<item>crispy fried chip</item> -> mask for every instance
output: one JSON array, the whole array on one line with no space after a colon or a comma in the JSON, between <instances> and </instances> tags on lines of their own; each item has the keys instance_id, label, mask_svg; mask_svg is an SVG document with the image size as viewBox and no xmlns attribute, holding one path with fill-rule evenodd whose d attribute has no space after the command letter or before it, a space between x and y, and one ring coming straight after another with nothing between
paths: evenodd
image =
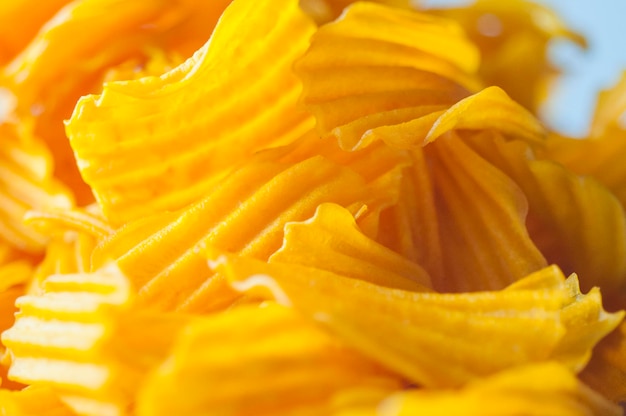
<instances>
[{"instance_id":1,"label":"crispy fried chip","mask_svg":"<svg viewBox=\"0 0 626 416\"><path fill-rule=\"evenodd\" d=\"M292 306L311 319L319 322L356 349L419 384L428 387L450 387L459 386L473 379L526 363L539 362L552 358L559 359L577 369L589 356L589 351L597 341L612 330L622 318L622 314L608 314L602 310L600 298L595 293L587 303L587 297L576 293L572 299L571 291L559 269L555 266L544 269L521 280L506 291L454 294L418 293L386 288L321 270L291 264L265 263L247 258L232 256L221 256L209 264L227 275L234 288L254 296L275 298L279 303ZM476 344L476 340L489 340L489 343ZM214 258L213 250L209 250L209 256Z\"/></svg>"},{"instance_id":2,"label":"crispy fried chip","mask_svg":"<svg viewBox=\"0 0 626 416\"><path fill-rule=\"evenodd\" d=\"M292 310L273 304L266 304L259 307L244 307L203 319L188 327L175 345L171 355L147 382L139 397L137 414L142 416L171 415L204 415L210 413L240 415L304 415L327 414L332 396L345 389L375 387L400 388L399 379L391 375L375 364L305 320Z\"/></svg>"},{"instance_id":3,"label":"crispy fried chip","mask_svg":"<svg viewBox=\"0 0 626 416\"><path fill-rule=\"evenodd\" d=\"M36 34L44 23L53 16L56 11L72 0L51 0L43 2L35 0L15 0L0 2L0 64L4 64L16 55Z\"/></svg>"},{"instance_id":4,"label":"crispy fried chip","mask_svg":"<svg viewBox=\"0 0 626 416\"><path fill-rule=\"evenodd\" d=\"M295 106L301 87L291 68L293 60L304 52L314 26L298 8L295 0L283 0L278 4L274 1L265 0L256 2L236 1L226 10L210 41L182 65L161 77L145 78L141 80L106 84L101 95L83 97L78 103L72 117L67 124L67 133L77 157L82 176L93 189L106 217L116 224L167 209L178 209L199 198L216 184L232 167L263 148L289 143L311 128L311 117ZM253 47L263 39L263 48Z\"/></svg>"},{"instance_id":5,"label":"crispy fried chip","mask_svg":"<svg viewBox=\"0 0 626 416\"><path fill-rule=\"evenodd\" d=\"M497 130L508 137L524 139L533 142L541 142L545 136L545 129L533 115L511 99L499 87L489 87L473 95L463 99L444 111L438 111L398 125L384 126L371 130L364 136L382 140L392 146L403 148L426 144L435 140L446 133L453 130Z\"/></svg>"},{"instance_id":6,"label":"crispy fried chip","mask_svg":"<svg viewBox=\"0 0 626 416\"><path fill-rule=\"evenodd\" d=\"M523 191L529 205L529 216L528 227L530 236L548 260L559 265L567 273L576 272L581 278L583 289L589 290L594 286L602 287L605 296L613 308L619 309L623 307L620 300L626 293L626 215L622 206L612 193L591 177L579 176L551 161L537 159L529 145L519 142L507 142L480 137L475 137L471 144L480 154L510 176Z\"/></svg>"},{"instance_id":7,"label":"crispy fried chip","mask_svg":"<svg viewBox=\"0 0 626 416\"><path fill-rule=\"evenodd\" d=\"M440 281L433 281L436 289L455 292L499 289L547 265L546 261L528 234L525 223L528 210L528 203L520 188L508 177L474 151L457 134L446 137L442 137L426 149L433 167L433 175L438 201L437 209L441 233L441 245L447 249L443 252L445 272Z\"/></svg>"},{"instance_id":8,"label":"crispy fried chip","mask_svg":"<svg viewBox=\"0 0 626 416\"><path fill-rule=\"evenodd\" d=\"M403 170L400 186L400 194L398 202L381 213L380 224L380 231L377 236L378 241L391 248L405 257L421 265L432 277L433 281L443 281L443 258L438 215L436 207L432 173L425 158L424 151L421 147L410 152L413 164Z\"/></svg>"},{"instance_id":9,"label":"crispy fried chip","mask_svg":"<svg viewBox=\"0 0 626 416\"><path fill-rule=\"evenodd\" d=\"M112 68L133 63L135 69L151 65L152 57L161 53L188 56L206 41L221 12L228 2L223 0L209 2L148 0L137 3L117 0L73 0L45 25L20 54L13 59L0 73L0 86L14 97L16 104L15 111L20 118L33 117L35 133L47 143L57 163L56 173L75 193L80 204L94 201L92 193L79 176L75 158L65 134L63 120L70 117L77 99L86 94L100 92L103 79L110 77ZM47 2L43 9L49 8L59 1ZM74 65L68 65L68 61L78 63ZM151 71L142 71L145 76ZM86 34L76 37L76 33Z\"/></svg>"},{"instance_id":10,"label":"crispy fried chip","mask_svg":"<svg viewBox=\"0 0 626 416\"><path fill-rule=\"evenodd\" d=\"M254 161L234 172L205 198L180 212L162 215L128 224L102 243L96 250L93 257L96 268L113 258L139 291L139 301L148 306L166 310L177 309L203 311L225 307L237 297L220 277L216 278L207 267L200 250L207 245L213 245L227 251L240 253L265 260L282 246L283 225L290 221L302 221L311 217L320 203L333 202L343 206L361 205L369 199L368 189L362 177L319 156L292 165Z\"/></svg>"},{"instance_id":11,"label":"crispy fried chip","mask_svg":"<svg viewBox=\"0 0 626 416\"><path fill-rule=\"evenodd\" d=\"M430 11L441 16L453 19L461 25L474 44L479 48L481 56L480 76L487 85L499 85L518 102L531 110L535 110L546 97L550 83L558 73L557 69L549 62L548 49L550 42L556 39L565 39L584 47L587 43L582 36L569 29L553 11L540 4L526 0L477 0L464 7L450 8Z\"/></svg>"},{"instance_id":12,"label":"crispy fried chip","mask_svg":"<svg viewBox=\"0 0 626 416\"><path fill-rule=\"evenodd\" d=\"M620 201L622 205L626 207L626 170L622 161L626 155L626 103L624 99L626 88L626 73L623 73L621 79L616 85L600 94L593 119L589 137L582 140L564 137L557 134L552 134L547 142L547 147L539 156L556 161L575 173L580 175L591 176L609 188Z\"/></svg>"},{"instance_id":13,"label":"crispy fried chip","mask_svg":"<svg viewBox=\"0 0 626 416\"><path fill-rule=\"evenodd\" d=\"M358 228L355 220L349 211L335 204L323 204L318 207L314 216L304 222L291 222L286 224L283 246L269 258L269 262L298 264L332 272L344 276L371 282L379 285L410 290L422 291L431 286L429 275L418 265L409 261L365 236Z\"/></svg>"},{"instance_id":14,"label":"crispy fried chip","mask_svg":"<svg viewBox=\"0 0 626 416\"><path fill-rule=\"evenodd\" d=\"M54 388L68 405L79 414L98 415L121 415L134 399L139 383L149 369L157 365L165 356L176 334L190 321L190 317L173 314L166 315L132 309L133 293L125 277L113 265L92 274L54 275L45 280L42 293L21 297L17 302L20 312L14 326L1 336L10 354L9 378L29 384L45 385Z\"/></svg>"},{"instance_id":15,"label":"crispy fried chip","mask_svg":"<svg viewBox=\"0 0 626 416\"><path fill-rule=\"evenodd\" d=\"M355 150L369 145L373 140L366 133L380 126L398 124L435 113L448 107L469 94L467 88L476 89L477 81L470 75L479 62L476 52L453 22L413 12L384 7L373 3L361 2L350 6L337 21L321 27L314 36L309 50L297 64L296 69L304 84L303 102L316 117L318 131L324 136L334 136L344 150Z\"/></svg>"},{"instance_id":16,"label":"crispy fried chip","mask_svg":"<svg viewBox=\"0 0 626 416\"><path fill-rule=\"evenodd\" d=\"M418 414L425 414L433 416L441 416L457 414L465 416L491 416L514 415L537 416L551 415L556 416L619 416L623 413L619 407L608 401L579 381L564 367L556 363L550 362L510 370L471 384L459 392L455 391L424 391L416 390L396 394L383 402L378 408L377 416L406 416Z\"/></svg>"},{"instance_id":17,"label":"crispy fried chip","mask_svg":"<svg viewBox=\"0 0 626 416\"><path fill-rule=\"evenodd\" d=\"M14 391L0 390L0 412L6 415L17 416L72 416L76 415L62 402L58 396L52 389L43 387L30 387L18 392Z\"/></svg>"},{"instance_id":18,"label":"crispy fried chip","mask_svg":"<svg viewBox=\"0 0 626 416\"><path fill-rule=\"evenodd\" d=\"M626 77L601 94L588 138L576 141L558 134L537 119L537 109L554 74L546 53L550 41L561 38L584 45L584 39L567 28L552 11L525 0L478 0L468 7L419 11L420 0L45 0L0 0L0 414L31 416L287 415L294 416L361 416L440 415L617 416L623 412L613 402L626 400L626 176Z\"/></svg>"},{"instance_id":19,"label":"crispy fried chip","mask_svg":"<svg viewBox=\"0 0 626 416\"><path fill-rule=\"evenodd\" d=\"M611 400L617 402L622 402L626 401L626 362L624 358L626 355L626 321L623 321L618 328L598 345L594 351L594 355L589 364L581 374L582 380Z\"/></svg>"},{"instance_id":20,"label":"crispy fried chip","mask_svg":"<svg viewBox=\"0 0 626 416\"><path fill-rule=\"evenodd\" d=\"M20 250L31 253L41 253L50 237L23 224L22 220L27 211L34 209L70 209L73 205L73 197L65 186L52 176L53 162L50 154L42 144L30 134L28 126L5 123L0 125L0 139L3 143L0 147L0 238Z\"/></svg>"}]
</instances>

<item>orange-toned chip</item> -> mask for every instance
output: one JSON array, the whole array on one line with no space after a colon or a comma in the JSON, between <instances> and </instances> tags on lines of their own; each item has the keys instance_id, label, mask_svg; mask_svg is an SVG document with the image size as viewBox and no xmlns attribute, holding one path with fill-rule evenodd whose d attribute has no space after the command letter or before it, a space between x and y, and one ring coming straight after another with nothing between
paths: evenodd
<instances>
[{"instance_id":1,"label":"orange-toned chip","mask_svg":"<svg viewBox=\"0 0 626 416\"><path fill-rule=\"evenodd\" d=\"M392 389L401 387L400 380L355 351L347 347L288 308L270 303L255 307L244 307L202 319L188 327L175 344L171 355L147 381L139 396L137 411L138 416L227 414L238 415L299 415L328 414L332 406L332 397L343 390L368 387Z\"/></svg>"},{"instance_id":2,"label":"orange-toned chip","mask_svg":"<svg viewBox=\"0 0 626 416\"><path fill-rule=\"evenodd\" d=\"M533 115L514 101L510 99L506 93L497 87L489 87L469 97L463 99L446 110L437 111L398 125L384 126L373 129L365 134L366 138L382 140L394 147L403 148L426 144L453 130L497 130L508 137L524 139L530 142L541 142L544 138L546 133L544 128Z\"/></svg>"},{"instance_id":3,"label":"orange-toned chip","mask_svg":"<svg viewBox=\"0 0 626 416\"><path fill-rule=\"evenodd\" d=\"M428 11L454 20L462 26L473 43L480 49L481 61L479 73L486 85L496 85L501 87L518 102L534 111L546 97L551 82L558 73L548 59L548 46L554 39L565 39L582 46L586 45L585 39L580 35L567 28L557 14L541 4L527 0L476 0L470 4L459 7Z\"/></svg>"},{"instance_id":4,"label":"orange-toned chip","mask_svg":"<svg viewBox=\"0 0 626 416\"><path fill-rule=\"evenodd\" d=\"M44 23L48 20L61 8L72 0L51 0L43 2L35 0L13 0L0 3L0 64L4 64L16 55L34 37Z\"/></svg>"},{"instance_id":5,"label":"orange-toned chip","mask_svg":"<svg viewBox=\"0 0 626 416\"><path fill-rule=\"evenodd\" d=\"M100 92L103 79L109 77L111 68L132 65L145 75L150 74L154 55L165 54L177 64L189 56L206 41L228 0L206 2L150 0L137 3L117 0L75 0L70 2L43 26L30 42L0 73L0 86L14 97L17 115L21 118L33 117L35 133L47 143L57 163L55 174L76 193L76 198L82 205L93 201L92 193L79 176L75 160L64 131L63 120L70 117L77 99L86 94ZM27 12L37 16L40 9L54 8L58 0L54 0L43 6L36 6L37 12ZM125 71L117 71L118 77ZM22 10L26 5L17 5ZM16 3L28 3L20 0ZM76 36L78 32L85 36Z\"/></svg>"},{"instance_id":6,"label":"orange-toned chip","mask_svg":"<svg viewBox=\"0 0 626 416\"><path fill-rule=\"evenodd\" d=\"M254 296L275 298L281 304L292 306L311 319L321 323L351 346L414 382L427 387L453 387L510 367L555 358L578 369L587 358L593 345L619 323L622 314L607 314L602 310L600 299L593 295L590 302L585 302L586 297L577 295L572 299L564 277L557 267L546 268L520 281L509 290L458 294L417 293L387 288L325 271L292 264L266 263L243 257L221 255L209 264L220 272L226 273L234 288ZM209 250L209 256L215 259L215 253Z\"/></svg>"},{"instance_id":7,"label":"orange-toned chip","mask_svg":"<svg viewBox=\"0 0 626 416\"><path fill-rule=\"evenodd\" d=\"M560 319L566 330L565 334L551 355L551 358L559 361L575 372L580 372L588 363L594 346L617 327L624 318L624 310L616 313L608 313L604 310L602 297L598 288L593 288L588 294L583 294L580 289L578 277L574 274L566 278L564 289L566 293L565 299L561 310ZM551 266L552 274L551 279L546 279L544 274L536 273L517 282L504 290L539 290L564 279L564 277L557 266Z\"/></svg>"},{"instance_id":8,"label":"orange-toned chip","mask_svg":"<svg viewBox=\"0 0 626 416\"><path fill-rule=\"evenodd\" d=\"M355 0L300 0L300 7L316 20L316 22L321 24L326 23L338 17L346 7L355 2ZM372 2L384 4L399 8L409 8L411 2L407 0L371 0Z\"/></svg>"},{"instance_id":9,"label":"orange-toned chip","mask_svg":"<svg viewBox=\"0 0 626 416\"><path fill-rule=\"evenodd\" d=\"M37 254L43 251L49 237L24 224L23 218L27 211L34 209L70 209L73 205L73 197L67 188L52 176L53 162L50 154L42 143L30 134L28 125L24 124L20 125L5 123L0 125L0 140L2 144L0 148L0 239L17 249L30 253Z\"/></svg>"},{"instance_id":10,"label":"orange-toned chip","mask_svg":"<svg viewBox=\"0 0 626 416\"><path fill-rule=\"evenodd\" d=\"M598 102L593 119L589 137L582 140L572 139L555 134L551 135L546 148L540 155L545 158L557 161L573 172L581 175L592 176L611 190L620 201L622 205L626 207L626 170L622 162L626 154L626 99L626 71L619 82L611 88L601 93L598 98Z\"/></svg>"},{"instance_id":11,"label":"orange-toned chip","mask_svg":"<svg viewBox=\"0 0 626 416\"><path fill-rule=\"evenodd\" d=\"M548 160L538 160L529 146L518 141L508 143L503 140L476 136L470 145L480 154L512 178L523 191L529 205L528 228L530 236L549 262L556 263L567 273L578 273L583 288L586 292L596 285L602 288L608 303L615 310L623 307L619 300L626 295L626 216L622 205L611 192L591 177L575 175L560 165Z\"/></svg>"},{"instance_id":12,"label":"orange-toned chip","mask_svg":"<svg viewBox=\"0 0 626 416\"><path fill-rule=\"evenodd\" d=\"M338 20L320 28L312 39L311 47L297 64L296 69L304 84L303 102L316 118L318 131L324 136L334 136L344 150L353 150L365 147L373 141L368 132L376 127L398 124L435 113L450 106L477 88L477 80L471 76L478 64L478 55L454 22L425 15L366 2L350 5Z\"/></svg>"},{"instance_id":13,"label":"orange-toned chip","mask_svg":"<svg viewBox=\"0 0 626 416\"><path fill-rule=\"evenodd\" d=\"M20 297L17 302L20 312L14 325L1 336L9 352L10 361L9 378L21 382L52 387L69 406L80 415L122 415L133 400L141 380L151 368L160 363L168 351L177 333L190 321L191 317L174 314L165 315L132 309L133 293L127 280L113 264L92 274L52 275L45 280L42 293Z\"/></svg>"},{"instance_id":14,"label":"orange-toned chip","mask_svg":"<svg viewBox=\"0 0 626 416\"><path fill-rule=\"evenodd\" d=\"M51 276L46 282L44 294L21 297L16 304L20 309L20 315L13 327L3 333L2 340L8 349L10 360L9 379L31 384L36 383L51 386L65 393L82 393L101 389L112 378L107 363L99 360L101 339L110 332L112 323L110 314L129 302L129 288L125 279L114 270L105 270L92 275L61 275ZM119 400L119 390L124 387L118 384L114 389L118 392L112 400ZM94 404L94 409L100 407Z\"/></svg>"},{"instance_id":15,"label":"orange-toned chip","mask_svg":"<svg viewBox=\"0 0 626 416\"><path fill-rule=\"evenodd\" d=\"M227 8L210 40L187 61L165 75L135 81L107 83L101 95L83 97L78 103L72 117L67 124L67 131L83 177L92 188L106 217L116 224L168 209L178 209L202 197L234 166L247 159L258 150L291 142L310 129L312 125L311 117L295 105L301 89L300 83L292 72L292 62L307 48L314 26L298 7L296 0L264 1L238 0Z\"/></svg>"},{"instance_id":16,"label":"orange-toned chip","mask_svg":"<svg viewBox=\"0 0 626 416\"><path fill-rule=\"evenodd\" d=\"M589 364L581 374L581 378L592 387L614 402L622 402L626 401L626 360L623 358L626 357L626 321L623 321L619 327L611 334L607 337L595 348L593 356Z\"/></svg>"},{"instance_id":17,"label":"orange-toned chip","mask_svg":"<svg viewBox=\"0 0 626 416\"><path fill-rule=\"evenodd\" d=\"M526 226L528 203L525 196L515 182L469 147L460 135L452 134L440 138L425 149L429 161L432 166L432 174L437 200L437 210L441 236L444 270L441 280L434 280L434 287L440 290L457 292L500 289L547 265L546 260L529 236Z\"/></svg>"},{"instance_id":18,"label":"orange-toned chip","mask_svg":"<svg viewBox=\"0 0 626 416\"><path fill-rule=\"evenodd\" d=\"M414 390L395 394L380 404L375 414L379 416L409 416L418 414L441 416L457 414L465 416L495 416L510 415L543 416L547 415L560 416L618 416L622 414L621 408L603 398L597 393L579 381L576 377L560 364L550 362L513 369L473 383L460 391L440 391Z\"/></svg>"},{"instance_id":19,"label":"orange-toned chip","mask_svg":"<svg viewBox=\"0 0 626 416\"><path fill-rule=\"evenodd\" d=\"M95 268L113 259L129 277L139 292L139 302L149 307L167 310L177 309L201 311L223 308L237 298L237 294L208 268L201 252L203 246L212 245L228 252L235 252L265 260L282 246L283 226L288 222L305 220L313 216L318 205L325 202L333 202L343 206L361 205L370 199L367 185L360 175L318 156L292 165L259 161L252 161L234 172L202 200L180 211L130 223L102 242L93 255Z\"/></svg>"},{"instance_id":20,"label":"orange-toned chip","mask_svg":"<svg viewBox=\"0 0 626 416\"><path fill-rule=\"evenodd\" d=\"M282 247L269 258L269 262L274 262L303 265L332 272L344 276L371 282L384 286L420 291L428 290L431 285L429 276L420 266L405 259L396 253L368 238L360 231L352 214L343 207L330 203L320 205L313 217L304 222L291 222L286 224L284 228L285 235Z\"/></svg>"},{"instance_id":21,"label":"orange-toned chip","mask_svg":"<svg viewBox=\"0 0 626 416\"><path fill-rule=\"evenodd\" d=\"M527 0L479 0L465 8L419 12L418 0L77 0L0 0L0 109L0 414L110 416L208 415L366 416L439 415L617 416L621 410L609 401L626 400L626 195L625 76L614 88L601 94L589 138L577 142L554 133L533 115L553 72L545 57L548 42L558 37L585 44L550 11Z\"/></svg>"},{"instance_id":22,"label":"orange-toned chip","mask_svg":"<svg viewBox=\"0 0 626 416\"><path fill-rule=\"evenodd\" d=\"M11 327L14 321L14 313L17 311L14 305L16 299L24 293L26 285L32 277L33 273L33 266L27 262L22 260L19 260L0 266L0 333Z\"/></svg>"},{"instance_id":23,"label":"orange-toned chip","mask_svg":"<svg viewBox=\"0 0 626 416\"><path fill-rule=\"evenodd\" d=\"M443 259L438 215L436 206L433 179L423 148L419 147L410 152L412 165L403 170L398 202L381 213L380 222L380 230L377 236L377 240L401 254L406 258L420 264L432 277L433 281L443 281Z\"/></svg>"},{"instance_id":24,"label":"orange-toned chip","mask_svg":"<svg viewBox=\"0 0 626 416\"><path fill-rule=\"evenodd\" d=\"M74 416L76 415L59 397L52 389L44 387L29 387L21 391L14 391L0 390L0 412L6 415L17 416Z\"/></svg>"}]
</instances>

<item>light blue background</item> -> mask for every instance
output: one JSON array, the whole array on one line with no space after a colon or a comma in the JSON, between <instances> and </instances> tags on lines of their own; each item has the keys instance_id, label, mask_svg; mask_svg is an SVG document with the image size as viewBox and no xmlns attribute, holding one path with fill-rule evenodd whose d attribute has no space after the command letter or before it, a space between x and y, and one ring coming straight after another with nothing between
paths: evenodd
<instances>
[{"instance_id":1,"label":"light blue background","mask_svg":"<svg viewBox=\"0 0 626 416\"><path fill-rule=\"evenodd\" d=\"M582 34L587 38L589 49L583 50L570 44L559 43L550 49L553 62L564 70L563 76L555 86L552 97L542 109L542 114L547 123L555 129L569 135L582 136L586 133L595 104L597 92L614 84L626 68L626 0L535 0L535 2L546 5L557 11L569 27ZM428 5L459 4L472 3L465 0L429 0Z\"/></svg>"}]
</instances>

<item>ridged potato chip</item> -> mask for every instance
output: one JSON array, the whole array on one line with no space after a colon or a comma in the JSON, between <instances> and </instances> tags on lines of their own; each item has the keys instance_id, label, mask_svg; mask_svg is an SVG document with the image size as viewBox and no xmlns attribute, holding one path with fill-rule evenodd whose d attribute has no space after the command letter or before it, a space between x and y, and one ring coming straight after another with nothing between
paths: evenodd
<instances>
[{"instance_id":1,"label":"ridged potato chip","mask_svg":"<svg viewBox=\"0 0 626 416\"><path fill-rule=\"evenodd\" d=\"M586 44L549 9L525 0L477 0L472 6L422 10L423 2L402 0L143 0L139 2L116 0L8 0L0 8L0 413L20 416L302 415L367 416L438 415L618 416L626 396L626 283L626 177L622 163L626 80L600 94L592 125L582 141L565 137L544 123L537 110L555 73L546 50L555 38Z\"/></svg>"}]
</instances>

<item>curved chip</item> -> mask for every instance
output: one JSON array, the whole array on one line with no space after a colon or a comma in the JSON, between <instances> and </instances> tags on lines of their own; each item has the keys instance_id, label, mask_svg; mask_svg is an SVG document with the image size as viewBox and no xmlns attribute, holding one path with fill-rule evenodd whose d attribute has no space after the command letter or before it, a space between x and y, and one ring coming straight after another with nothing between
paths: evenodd
<instances>
[{"instance_id":1,"label":"curved chip","mask_svg":"<svg viewBox=\"0 0 626 416\"><path fill-rule=\"evenodd\" d=\"M3 143L0 147L0 238L17 249L33 254L41 253L49 239L48 236L23 223L23 217L30 209L70 209L74 204L73 196L65 186L52 176L53 161L49 152L41 142L30 134L29 126L3 123L0 126L0 139Z\"/></svg>"},{"instance_id":2,"label":"curved chip","mask_svg":"<svg viewBox=\"0 0 626 416\"><path fill-rule=\"evenodd\" d=\"M344 390L357 388L376 387L391 389L402 387L400 381L357 352L347 347L298 315L295 311L271 303L256 307L243 307L205 318L189 326L176 342L169 358L149 379L140 393L137 405L137 414L141 416L226 414L241 415L268 415L329 414L333 396Z\"/></svg>"},{"instance_id":3,"label":"curved chip","mask_svg":"<svg viewBox=\"0 0 626 416\"><path fill-rule=\"evenodd\" d=\"M432 174L423 148L419 147L410 152L412 164L403 170L398 202L381 213L380 222L380 231L377 235L377 240L407 258L422 266L432 277L432 281L443 281L443 258L438 215L435 203L435 192Z\"/></svg>"},{"instance_id":4,"label":"curved chip","mask_svg":"<svg viewBox=\"0 0 626 416\"><path fill-rule=\"evenodd\" d=\"M476 151L512 178L523 191L529 206L528 230L531 237L549 262L558 264L566 273L577 273L585 292L596 286L602 289L608 305L619 310L623 305L620 300L626 295L626 214L622 205L610 191L591 177L576 175L557 163L547 160L538 160L527 144L520 142L507 142L503 140L477 136L469 143Z\"/></svg>"},{"instance_id":5,"label":"curved chip","mask_svg":"<svg viewBox=\"0 0 626 416\"><path fill-rule=\"evenodd\" d=\"M254 152L293 141L312 127L310 116L295 106L301 87L291 68L293 60L305 50L315 25L299 9L295 0L265 1L238 0L232 3L224 13L210 40L187 61L163 76L125 82L107 83L101 95L82 97L67 125L67 132L84 179L92 188L106 217L116 225L152 213L181 208L203 196L234 166L249 158ZM255 47L262 38L264 47Z\"/></svg>"},{"instance_id":6,"label":"curved chip","mask_svg":"<svg viewBox=\"0 0 626 416\"><path fill-rule=\"evenodd\" d=\"M226 251L244 254L265 260L282 246L283 226L288 222L305 220L313 216L318 205L325 202L332 202L347 207L355 204L360 206L371 198L362 176L318 156L291 165L258 161L250 162L234 172L202 200L180 211L131 223L114 234L97 248L93 256L95 268L113 259L139 290L139 302L147 306L164 310L208 311L225 307L238 297L219 275L216 279L213 272L208 269L201 252L202 247L212 245Z\"/></svg>"},{"instance_id":7,"label":"curved chip","mask_svg":"<svg viewBox=\"0 0 626 416\"><path fill-rule=\"evenodd\" d=\"M313 17L318 24L326 23L339 17L340 15L346 7L355 2L355 0L300 0L300 7L312 17ZM406 0L371 0L374 2L393 6L399 8L409 8L411 2Z\"/></svg>"},{"instance_id":8,"label":"curved chip","mask_svg":"<svg viewBox=\"0 0 626 416\"><path fill-rule=\"evenodd\" d=\"M582 383L561 364L549 362L509 370L471 384L459 391L426 391L414 390L395 394L379 404L376 416L407 416L419 414L436 415L491 416L514 415L537 416L552 415L557 416L620 416L622 412L620 407L610 402Z\"/></svg>"},{"instance_id":9,"label":"curved chip","mask_svg":"<svg viewBox=\"0 0 626 416\"><path fill-rule=\"evenodd\" d=\"M455 134L439 138L425 149L432 170L443 251L444 273L440 280L434 280L434 287L439 290L456 292L500 289L533 272L547 266L546 260L530 237L526 227L526 218L528 211L528 203L522 191L514 181L467 145L463 139Z\"/></svg>"},{"instance_id":10,"label":"curved chip","mask_svg":"<svg viewBox=\"0 0 626 416\"><path fill-rule=\"evenodd\" d=\"M96 272L48 276L44 283L42 293L29 295L19 298L16 303L20 311L14 325L2 334L2 340L10 353L9 379L25 383L52 387L76 413L100 416L122 415L133 400L143 378L149 370L160 363L167 353L177 333L190 322L191 317L174 314L167 315L133 309L133 291L127 280L113 264Z\"/></svg>"},{"instance_id":11,"label":"curved chip","mask_svg":"<svg viewBox=\"0 0 626 416\"><path fill-rule=\"evenodd\" d=\"M513 0L504 2L497 0L477 0L462 7L451 7L428 11L443 17L452 19L460 24L466 32L468 37L480 49L481 63L478 73L486 85L495 85L501 87L519 103L534 112L545 99L551 82L555 79L559 72L550 62L548 50L552 41L564 39L583 47L587 45L584 38L567 27L560 17L552 10L543 5L527 0Z\"/></svg>"},{"instance_id":12,"label":"curved chip","mask_svg":"<svg viewBox=\"0 0 626 416\"><path fill-rule=\"evenodd\" d=\"M334 204L323 204L318 207L314 216L304 222L291 222L286 224L284 228L285 235L282 247L269 258L269 262L275 262L302 265L332 272L344 276L371 282L383 286L420 291L427 290L431 285L429 276L420 266L405 259L396 253L368 238L360 231L352 214L346 209Z\"/></svg>"},{"instance_id":13,"label":"curved chip","mask_svg":"<svg viewBox=\"0 0 626 416\"><path fill-rule=\"evenodd\" d=\"M65 404L62 401L53 389L38 386L36 387L29 387L20 391L16 391L0 390L0 412L7 415L16 416L75 416L76 414Z\"/></svg>"},{"instance_id":14,"label":"curved chip","mask_svg":"<svg viewBox=\"0 0 626 416\"><path fill-rule=\"evenodd\" d=\"M34 0L15 0L0 3L0 64L4 64L18 54L37 33L42 25L47 21L60 9L72 0L52 0L41 2Z\"/></svg>"},{"instance_id":15,"label":"curved chip","mask_svg":"<svg viewBox=\"0 0 626 416\"><path fill-rule=\"evenodd\" d=\"M581 140L564 137L557 134L551 134L545 148L538 156L558 162L576 174L593 177L611 190L620 201L622 205L626 207L626 171L622 162L626 154L626 101L624 100L626 88L626 73L623 73L618 83L609 89L601 92L599 96L589 136Z\"/></svg>"},{"instance_id":16,"label":"curved chip","mask_svg":"<svg viewBox=\"0 0 626 416\"><path fill-rule=\"evenodd\" d=\"M474 379L522 364L563 358L565 364L570 364L570 356L583 349L583 360L595 343L585 340L597 340L608 333L619 321L619 314L611 316L609 325L604 325L605 312L593 314L601 305L598 298L578 308L585 311L579 315L565 311L572 303L565 279L558 268L550 267L530 275L506 291L454 294L418 293L386 288L321 270L292 264L264 263L249 258L230 256L214 257L214 253L209 252L211 266L222 273L226 273L234 288L253 296L276 299L281 304L292 306L311 319L325 326L349 345L424 387L456 387ZM575 331L584 332L582 345ZM589 313L590 319L571 319ZM585 297L579 296L574 302L582 302ZM602 328L598 335L596 323Z\"/></svg>"},{"instance_id":17,"label":"curved chip","mask_svg":"<svg viewBox=\"0 0 626 416\"><path fill-rule=\"evenodd\" d=\"M373 142L367 133L376 127L399 124L443 110L469 94L468 90L477 90L477 81L471 76L478 64L478 55L454 22L410 11L397 9L369 2L360 2L349 6L337 21L323 26L313 36L310 47L304 56L297 62L296 69L304 84L302 101L315 116L318 130L324 136L334 136L344 150L354 150L365 147Z\"/></svg>"},{"instance_id":18,"label":"curved chip","mask_svg":"<svg viewBox=\"0 0 626 416\"><path fill-rule=\"evenodd\" d=\"M587 367L581 374L581 379L610 400L616 402L622 402L626 401L626 360L623 358L626 357L626 321L623 321L615 331L607 337L595 348L593 356Z\"/></svg>"},{"instance_id":19,"label":"curved chip","mask_svg":"<svg viewBox=\"0 0 626 416\"><path fill-rule=\"evenodd\" d=\"M60 275L52 276L46 281L44 294L32 295L19 298L16 305L20 308L20 314L13 327L3 333L2 340L10 353L9 379L29 384L34 383L50 386L64 393L82 394L86 391L100 389L109 380L109 369L107 363L99 362L99 344L111 327L111 314L128 304L131 295L127 282L116 270L104 270L94 274Z\"/></svg>"}]
</instances>

